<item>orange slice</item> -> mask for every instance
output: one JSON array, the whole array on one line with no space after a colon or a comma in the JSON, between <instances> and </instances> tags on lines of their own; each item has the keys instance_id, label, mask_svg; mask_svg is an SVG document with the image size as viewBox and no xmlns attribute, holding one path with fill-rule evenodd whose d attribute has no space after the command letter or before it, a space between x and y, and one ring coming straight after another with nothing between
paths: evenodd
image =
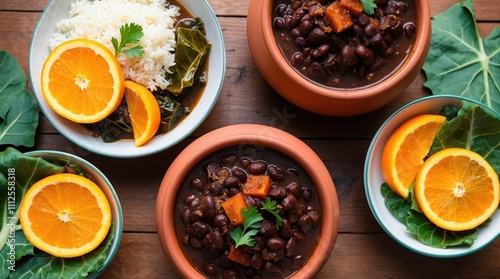
<instances>
[{"instance_id":1,"label":"orange slice","mask_svg":"<svg viewBox=\"0 0 500 279\"><path fill-rule=\"evenodd\" d=\"M394 192L403 198L407 198L409 193L409 188L415 178L418 171L429 151L435 137L447 118L441 115L423 114L409 119L396 129L394 133L390 136L383 150L381 158L381 167L383 176L385 181Z\"/></svg>"},{"instance_id":2,"label":"orange slice","mask_svg":"<svg viewBox=\"0 0 500 279\"><path fill-rule=\"evenodd\" d=\"M120 104L123 94L124 76L120 65L114 54L103 45L95 41L86 39L75 39L63 43L55 48L46 59L42 68L41 79L42 93L49 106L58 114L72 121L79 123L95 123L109 116Z\"/></svg>"},{"instance_id":3,"label":"orange slice","mask_svg":"<svg viewBox=\"0 0 500 279\"><path fill-rule=\"evenodd\" d=\"M438 152L428 158L422 166L415 179L415 197L421 209L430 221L441 228L454 231L461 231L475 228L487 220L497 209L499 205L500 194L499 177L490 164L480 155L470 150L459 148L449 148Z\"/></svg>"},{"instance_id":4,"label":"orange slice","mask_svg":"<svg viewBox=\"0 0 500 279\"><path fill-rule=\"evenodd\" d=\"M125 81L125 98L127 105L130 118L132 125L135 143L136 146L142 146L152 138L156 133L160 125L161 119L160 109L155 97L146 87L129 80Z\"/></svg>"},{"instance_id":5,"label":"orange slice","mask_svg":"<svg viewBox=\"0 0 500 279\"><path fill-rule=\"evenodd\" d=\"M95 249L106 237L111 224L111 211L108 201L100 188L92 181L84 177L75 174L63 173L49 176L35 183L26 193L21 202L19 213L20 220L23 231L30 243L36 247L54 256L67 258L81 256Z\"/></svg>"}]
</instances>

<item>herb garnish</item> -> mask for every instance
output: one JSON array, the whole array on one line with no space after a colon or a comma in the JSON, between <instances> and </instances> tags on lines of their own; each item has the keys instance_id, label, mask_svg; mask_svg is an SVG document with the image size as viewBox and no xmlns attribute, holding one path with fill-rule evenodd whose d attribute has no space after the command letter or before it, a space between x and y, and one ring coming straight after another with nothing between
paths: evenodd
<instances>
[{"instance_id":1,"label":"herb garnish","mask_svg":"<svg viewBox=\"0 0 500 279\"><path fill-rule=\"evenodd\" d=\"M263 209L274 215L276 219L276 229L279 229L283 221L282 217L279 215L279 211L276 209L277 201L267 198L265 201L261 202Z\"/></svg>"},{"instance_id":2,"label":"herb garnish","mask_svg":"<svg viewBox=\"0 0 500 279\"><path fill-rule=\"evenodd\" d=\"M375 8L377 8L377 6L374 0L359 0L362 2L365 13L369 14L370 15L374 13Z\"/></svg>"},{"instance_id":3,"label":"herb garnish","mask_svg":"<svg viewBox=\"0 0 500 279\"><path fill-rule=\"evenodd\" d=\"M126 54L128 58L138 57L142 56L145 52L142 46L138 45L139 41L144 34L142 26L135 23L129 23L131 24L126 23L120 27L120 32L121 40L119 44L118 41L114 36L111 40L115 51L116 57L120 53ZM123 48L128 44L138 44L128 48Z\"/></svg>"},{"instance_id":4,"label":"herb garnish","mask_svg":"<svg viewBox=\"0 0 500 279\"><path fill-rule=\"evenodd\" d=\"M239 227L228 233L235 242L235 248L241 245L246 245L252 247L255 245L255 239L253 238L258 232L260 228L263 219L262 215L258 212L257 208L253 206L249 206L248 209L242 208L241 212L243 217L244 222L243 225L243 229Z\"/></svg>"}]
</instances>

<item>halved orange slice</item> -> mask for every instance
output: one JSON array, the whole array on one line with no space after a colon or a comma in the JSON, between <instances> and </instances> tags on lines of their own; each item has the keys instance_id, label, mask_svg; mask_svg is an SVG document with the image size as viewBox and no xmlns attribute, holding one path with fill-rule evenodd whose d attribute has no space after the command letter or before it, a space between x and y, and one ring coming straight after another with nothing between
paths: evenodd
<instances>
[{"instance_id":1,"label":"halved orange slice","mask_svg":"<svg viewBox=\"0 0 500 279\"><path fill-rule=\"evenodd\" d=\"M79 123L95 123L109 116L120 104L123 96L124 84L124 76L120 65L114 54L103 45L95 41L86 39L73 39L65 42L56 47L50 54L43 65L41 76L42 93L49 106L58 114L72 121Z\"/></svg>"},{"instance_id":2,"label":"halved orange slice","mask_svg":"<svg viewBox=\"0 0 500 279\"><path fill-rule=\"evenodd\" d=\"M64 173L49 176L36 182L26 193L21 202L19 213L22 229L28 240L36 247L54 256L67 258L81 256L95 249L106 237L111 224L111 211L109 203L104 193L95 183L85 177L74 174Z\"/></svg>"},{"instance_id":3,"label":"halved orange slice","mask_svg":"<svg viewBox=\"0 0 500 279\"><path fill-rule=\"evenodd\" d=\"M384 147L381 158L381 167L383 176L385 181L394 192L403 198L407 198L409 193L409 188L415 178L418 171L429 151L432 145L433 141L446 119L443 115L422 114L414 117L408 120L398 127L390 137Z\"/></svg>"},{"instance_id":4,"label":"halved orange slice","mask_svg":"<svg viewBox=\"0 0 500 279\"><path fill-rule=\"evenodd\" d=\"M430 221L441 228L454 231L461 231L475 228L487 220L497 209L499 205L500 194L499 177L491 165L480 155L472 151L461 148L448 148L434 154L426 160L417 174L415 182L415 197L421 209Z\"/></svg>"},{"instance_id":5,"label":"halved orange slice","mask_svg":"<svg viewBox=\"0 0 500 279\"><path fill-rule=\"evenodd\" d=\"M125 80L125 98L127 105L130 118L132 125L135 143L136 146L142 146L152 138L154 137L161 123L161 115L159 106L153 94L145 87L139 84L129 80Z\"/></svg>"}]
</instances>

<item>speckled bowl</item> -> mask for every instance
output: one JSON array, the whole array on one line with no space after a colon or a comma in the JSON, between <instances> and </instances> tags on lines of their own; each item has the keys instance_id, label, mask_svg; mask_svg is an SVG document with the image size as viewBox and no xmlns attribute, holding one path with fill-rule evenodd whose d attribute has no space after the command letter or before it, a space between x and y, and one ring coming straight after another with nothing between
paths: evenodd
<instances>
[{"instance_id":1,"label":"speckled bowl","mask_svg":"<svg viewBox=\"0 0 500 279\"><path fill-rule=\"evenodd\" d=\"M266 126L250 124L241 124L220 128L200 137L183 150L169 167L161 183L156 204L156 218L158 234L161 245L169 261L183 278L205 278L190 263L184 254L175 232L174 225L174 206L177 192L189 171L199 162L212 153L227 147L243 145L250 145L263 146L282 153L299 164L307 172L316 188L322 213L322 221L320 235L315 249L304 266L291 276L295 278L310 278L317 273L328 259L331 253L338 234L339 220L339 206L335 186L328 170L312 149L299 139L281 130Z\"/></svg>"},{"instance_id":2,"label":"speckled bowl","mask_svg":"<svg viewBox=\"0 0 500 279\"><path fill-rule=\"evenodd\" d=\"M418 75L425 61L430 46L431 32L430 12L427 0L414 0L416 15L416 23L415 43L402 66L389 77L382 81L373 85L356 89L336 89L319 85L306 79L294 69L284 57L275 39L271 17L273 0L251 0L248 10L247 23L247 36L250 50L256 65L265 79L279 94L292 103L306 110L320 114L334 116L349 116L367 113L383 106L402 94Z\"/></svg>"}]
</instances>

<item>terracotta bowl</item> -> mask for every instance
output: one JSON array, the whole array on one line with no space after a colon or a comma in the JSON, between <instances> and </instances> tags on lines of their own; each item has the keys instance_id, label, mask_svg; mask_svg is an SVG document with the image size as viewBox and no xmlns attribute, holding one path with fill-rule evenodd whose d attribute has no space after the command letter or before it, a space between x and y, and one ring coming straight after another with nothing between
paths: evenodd
<instances>
[{"instance_id":1,"label":"terracotta bowl","mask_svg":"<svg viewBox=\"0 0 500 279\"><path fill-rule=\"evenodd\" d=\"M250 50L257 67L269 84L283 97L297 106L309 111L320 114L334 116L347 116L363 114L384 106L406 90L419 73L426 59L430 44L431 32L430 12L427 0L413 0L416 13L416 29L414 45L402 66L389 77L382 81L373 85L356 89L338 89L319 85L306 79L294 69L284 57L275 39L271 17L273 0L251 0L248 10L247 21L247 36Z\"/></svg>"},{"instance_id":2,"label":"terracotta bowl","mask_svg":"<svg viewBox=\"0 0 500 279\"><path fill-rule=\"evenodd\" d=\"M213 131L197 139L181 152L168 169L164 177L160 187L156 205L156 220L159 239L164 252L171 264L183 278L205 278L190 262L185 256L174 227L174 206L177 193L186 176L194 166L209 155L224 148L229 147L248 145L254 145L260 147L266 147L284 154L297 163L307 172L316 188L321 209L322 221L316 246L306 263L295 273L290 277L297 278L310 278L320 270L331 254L338 233L339 221L339 206L334 183L327 169L319 157L305 143L293 136L278 129L266 126L249 124L240 124L221 128Z\"/></svg>"}]
</instances>

